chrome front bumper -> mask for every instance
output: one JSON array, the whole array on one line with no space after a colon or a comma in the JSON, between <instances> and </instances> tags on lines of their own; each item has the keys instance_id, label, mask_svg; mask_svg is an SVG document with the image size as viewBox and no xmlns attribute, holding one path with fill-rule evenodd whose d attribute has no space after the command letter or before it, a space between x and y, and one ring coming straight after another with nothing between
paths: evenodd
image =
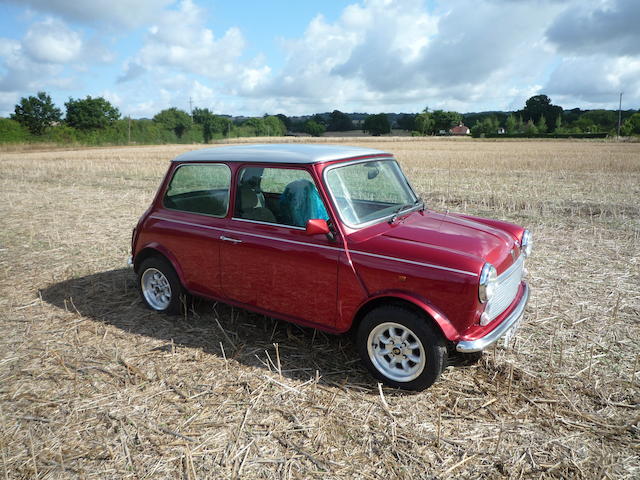
<instances>
[{"instance_id":1,"label":"chrome front bumper","mask_svg":"<svg viewBox=\"0 0 640 480\"><path fill-rule=\"evenodd\" d=\"M509 316L503 320L500 324L485 336L475 340L458 342L456 346L456 351L464 353L471 353L481 351L485 349L497 341L507 333L520 319L523 314L529 298L529 287L525 282L523 294L519 302Z\"/></svg>"}]
</instances>

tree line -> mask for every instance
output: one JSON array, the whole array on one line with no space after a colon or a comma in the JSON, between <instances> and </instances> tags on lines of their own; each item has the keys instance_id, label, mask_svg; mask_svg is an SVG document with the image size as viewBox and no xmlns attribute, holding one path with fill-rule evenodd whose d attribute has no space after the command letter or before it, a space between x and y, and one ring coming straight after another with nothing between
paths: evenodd
<instances>
[{"instance_id":1,"label":"tree line","mask_svg":"<svg viewBox=\"0 0 640 480\"><path fill-rule=\"evenodd\" d=\"M103 144L150 143L206 143L220 138L258 136L278 136L301 133L316 136L329 132L361 130L374 136L388 134L393 128L407 131L414 135L447 135L454 126L464 124L470 126L471 134L476 137L505 135L510 136L533 136L591 134L616 134L618 112L611 110L565 110L560 106L553 104L547 95L537 95L528 99L522 109L514 112L487 112L462 114L454 111L424 109L418 114L348 114L337 110L305 117L289 117L283 114L246 118L215 114L206 108L195 108L189 113L174 107L160 111L151 119L123 119L118 109L102 97L78 99L70 98L65 104L65 116L46 92L39 92L35 96L21 98L9 119L0 118L0 143L15 142L45 141L59 143ZM640 135L640 112L628 110L622 112L621 136Z\"/></svg>"},{"instance_id":2,"label":"tree line","mask_svg":"<svg viewBox=\"0 0 640 480\"><path fill-rule=\"evenodd\" d=\"M191 114L174 107L162 110L151 119L138 119L122 118L118 109L103 97L78 99L71 98L65 104L66 112L64 116L46 92L39 92L34 96L22 98L15 108L9 119L0 118L0 142L17 142L40 141L59 143L112 144L141 143L145 144L164 143L207 143L214 139L229 137L268 136L281 136L286 134L287 128L281 119L277 116L266 115L260 118L249 118L236 123L228 116L216 115L206 108L194 108Z\"/></svg>"}]
</instances>

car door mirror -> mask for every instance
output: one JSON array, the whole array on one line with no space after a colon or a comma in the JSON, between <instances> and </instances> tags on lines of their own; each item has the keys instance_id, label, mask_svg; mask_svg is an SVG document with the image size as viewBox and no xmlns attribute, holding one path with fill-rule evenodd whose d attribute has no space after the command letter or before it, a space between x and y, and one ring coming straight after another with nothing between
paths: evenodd
<instances>
[{"instance_id":1,"label":"car door mirror","mask_svg":"<svg viewBox=\"0 0 640 480\"><path fill-rule=\"evenodd\" d=\"M326 220L322 219L311 219L307 221L305 232L308 235L329 234L330 230Z\"/></svg>"}]
</instances>

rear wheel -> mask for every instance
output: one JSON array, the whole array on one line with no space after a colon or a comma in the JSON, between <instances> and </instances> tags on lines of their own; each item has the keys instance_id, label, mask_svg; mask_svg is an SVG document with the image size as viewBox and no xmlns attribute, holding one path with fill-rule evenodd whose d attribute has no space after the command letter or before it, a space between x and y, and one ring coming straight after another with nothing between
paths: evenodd
<instances>
[{"instance_id":1,"label":"rear wheel","mask_svg":"<svg viewBox=\"0 0 640 480\"><path fill-rule=\"evenodd\" d=\"M430 321L423 316L410 309L394 305L387 305L371 311L363 319L358 329L356 342L362 361L374 377L391 386L409 390L422 390L432 385L437 379L446 365L447 359L446 343L442 335Z\"/></svg>"},{"instance_id":2,"label":"rear wheel","mask_svg":"<svg viewBox=\"0 0 640 480\"><path fill-rule=\"evenodd\" d=\"M140 266L138 276L138 288L141 296L147 307L153 310L170 314L180 314L182 309L182 300L184 297L184 291L178 277L170 263L166 259L156 256L144 260Z\"/></svg>"}]
</instances>

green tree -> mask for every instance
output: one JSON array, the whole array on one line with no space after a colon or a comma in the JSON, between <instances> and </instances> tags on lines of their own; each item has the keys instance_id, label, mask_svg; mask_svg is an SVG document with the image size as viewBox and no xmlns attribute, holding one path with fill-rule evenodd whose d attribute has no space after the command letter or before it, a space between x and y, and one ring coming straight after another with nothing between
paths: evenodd
<instances>
[{"instance_id":1,"label":"green tree","mask_svg":"<svg viewBox=\"0 0 640 480\"><path fill-rule=\"evenodd\" d=\"M398 117L397 122L398 127L403 130L412 131L416 129L415 123L416 115L412 114L403 114Z\"/></svg>"},{"instance_id":2,"label":"green tree","mask_svg":"<svg viewBox=\"0 0 640 480\"><path fill-rule=\"evenodd\" d=\"M445 131L447 134L450 128L454 126L459 124L462 120L462 115L454 111L450 111L436 110L432 112L432 116L434 124L433 128L435 132Z\"/></svg>"},{"instance_id":3,"label":"green tree","mask_svg":"<svg viewBox=\"0 0 640 480\"><path fill-rule=\"evenodd\" d=\"M75 99L71 98L65 103L66 111L66 115L65 122L70 126L79 130L91 130L104 128L114 123L120 116L119 110L102 97L93 98L88 96L84 99Z\"/></svg>"},{"instance_id":4,"label":"green tree","mask_svg":"<svg viewBox=\"0 0 640 480\"><path fill-rule=\"evenodd\" d=\"M327 125L327 121L324 115L319 114L315 114L309 119L324 126L325 128Z\"/></svg>"},{"instance_id":5,"label":"green tree","mask_svg":"<svg viewBox=\"0 0 640 480\"><path fill-rule=\"evenodd\" d=\"M595 131L605 132L613 130L617 128L617 123L618 117L617 112L609 110L591 110L584 113L580 118L584 118L592 125L596 127Z\"/></svg>"},{"instance_id":6,"label":"green tree","mask_svg":"<svg viewBox=\"0 0 640 480\"><path fill-rule=\"evenodd\" d=\"M316 137L321 136L325 131L325 126L313 120L309 120L304 123L304 132Z\"/></svg>"},{"instance_id":7,"label":"green tree","mask_svg":"<svg viewBox=\"0 0 640 480\"><path fill-rule=\"evenodd\" d=\"M389 120L387 115L383 113L374 115L370 115L366 117L363 125L363 131L368 132L374 136L379 136L383 134L390 133L391 129Z\"/></svg>"},{"instance_id":8,"label":"green tree","mask_svg":"<svg viewBox=\"0 0 640 480\"><path fill-rule=\"evenodd\" d=\"M242 126L250 128L253 132L253 136L267 136L267 129L265 124L262 118L254 117L246 120L242 123Z\"/></svg>"},{"instance_id":9,"label":"green tree","mask_svg":"<svg viewBox=\"0 0 640 480\"><path fill-rule=\"evenodd\" d=\"M44 92L38 92L35 98L33 95L26 98L21 98L20 103L16 105L14 112L11 116L12 119L18 122L29 130L33 135L42 135L46 129L55 123L60 122L62 114L60 109L55 106L52 101L50 96Z\"/></svg>"},{"instance_id":10,"label":"green tree","mask_svg":"<svg viewBox=\"0 0 640 480\"><path fill-rule=\"evenodd\" d=\"M275 116L267 116L263 118L263 122L268 136L284 136L287 130L285 124L281 121L279 117Z\"/></svg>"},{"instance_id":11,"label":"green tree","mask_svg":"<svg viewBox=\"0 0 640 480\"><path fill-rule=\"evenodd\" d=\"M586 133L596 133L599 129L598 127L589 116L582 114L573 124L574 127L577 128L579 132Z\"/></svg>"},{"instance_id":12,"label":"green tree","mask_svg":"<svg viewBox=\"0 0 640 480\"><path fill-rule=\"evenodd\" d=\"M562 107L551 104L551 99L545 95L538 95L531 97L526 101L524 109L521 111L525 122L531 120L535 123L539 122L541 116L544 116L546 125L553 125L558 115L562 114L563 111Z\"/></svg>"},{"instance_id":13,"label":"green tree","mask_svg":"<svg viewBox=\"0 0 640 480\"><path fill-rule=\"evenodd\" d=\"M180 110L174 107L161 111L153 117L153 121L160 125L166 129L174 132L177 138L181 138L191 127L193 122L191 117L187 112Z\"/></svg>"},{"instance_id":14,"label":"green tree","mask_svg":"<svg viewBox=\"0 0 640 480\"><path fill-rule=\"evenodd\" d=\"M621 127L621 134L626 136L635 135L640 135L640 112L634 114L630 117L625 120Z\"/></svg>"},{"instance_id":15,"label":"green tree","mask_svg":"<svg viewBox=\"0 0 640 480\"><path fill-rule=\"evenodd\" d=\"M334 110L329 117L329 122L327 126L327 131L349 131L354 129L354 125L350 117L346 114L338 110Z\"/></svg>"},{"instance_id":16,"label":"green tree","mask_svg":"<svg viewBox=\"0 0 640 480\"><path fill-rule=\"evenodd\" d=\"M536 127L539 133L546 133L547 131L547 125L544 114L543 116L542 114L536 125Z\"/></svg>"},{"instance_id":17,"label":"green tree","mask_svg":"<svg viewBox=\"0 0 640 480\"><path fill-rule=\"evenodd\" d=\"M505 128L506 132L508 135L512 135L516 133L517 123L517 122L513 114L512 114L507 117L507 119L505 123Z\"/></svg>"},{"instance_id":18,"label":"green tree","mask_svg":"<svg viewBox=\"0 0 640 480\"><path fill-rule=\"evenodd\" d=\"M525 125L524 128L524 132L525 134L530 136L538 134L538 130L534 123L530 118Z\"/></svg>"},{"instance_id":19,"label":"green tree","mask_svg":"<svg viewBox=\"0 0 640 480\"><path fill-rule=\"evenodd\" d=\"M0 143L15 143L28 141L29 133L27 128L14 120L6 118L0 118Z\"/></svg>"},{"instance_id":20,"label":"green tree","mask_svg":"<svg viewBox=\"0 0 640 480\"><path fill-rule=\"evenodd\" d=\"M561 133L562 131L562 116L560 113L557 118L556 118L554 131L557 133Z\"/></svg>"},{"instance_id":21,"label":"green tree","mask_svg":"<svg viewBox=\"0 0 640 480\"><path fill-rule=\"evenodd\" d=\"M414 122L415 130L422 135L427 135L433 133L435 123L431 113L424 111L424 112L416 115Z\"/></svg>"},{"instance_id":22,"label":"green tree","mask_svg":"<svg viewBox=\"0 0 640 480\"><path fill-rule=\"evenodd\" d=\"M196 124L202 126L202 130L204 142L207 143L217 134L222 136L230 129L230 119L215 115L207 109L194 108L192 115L193 121Z\"/></svg>"},{"instance_id":23,"label":"green tree","mask_svg":"<svg viewBox=\"0 0 640 480\"><path fill-rule=\"evenodd\" d=\"M477 122L471 129L471 133L473 137L483 137L489 135L496 135L499 127L499 122L495 116L489 116Z\"/></svg>"},{"instance_id":24,"label":"green tree","mask_svg":"<svg viewBox=\"0 0 640 480\"><path fill-rule=\"evenodd\" d=\"M283 114L277 114L276 117L278 117L282 122L285 126L286 130L287 131L291 130L292 124L292 122L290 118Z\"/></svg>"}]
</instances>

